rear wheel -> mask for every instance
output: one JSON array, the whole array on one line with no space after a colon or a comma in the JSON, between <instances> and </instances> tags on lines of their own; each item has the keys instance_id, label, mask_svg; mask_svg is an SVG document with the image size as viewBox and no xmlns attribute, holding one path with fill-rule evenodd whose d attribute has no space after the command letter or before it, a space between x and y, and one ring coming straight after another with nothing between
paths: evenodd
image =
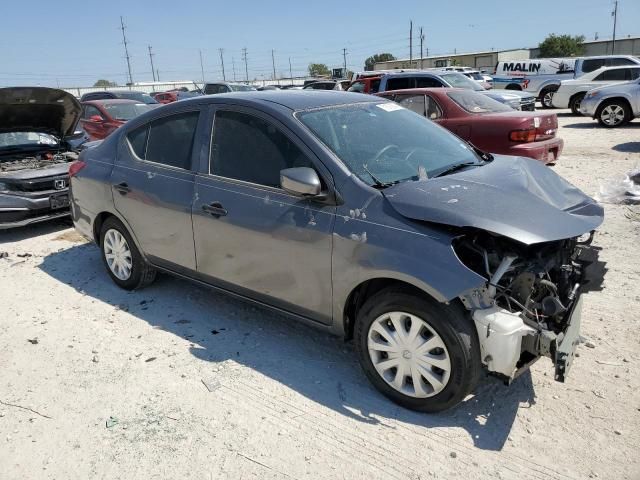
<instances>
[{"instance_id":1,"label":"rear wheel","mask_svg":"<svg viewBox=\"0 0 640 480\"><path fill-rule=\"evenodd\" d=\"M580 105L586 93L582 92L575 95L574 95L570 101L569 106L571 110L574 115L581 115L580 110Z\"/></svg>"},{"instance_id":2,"label":"rear wheel","mask_svg":"<svg viewBox=\"0 0 640 480\"><path fill-rule=\"evenodd\" d=\"M155 279L156 270L145 261L137 248L125 226L116 217L110 217L102 224L100 235L100 244L103 261L112 280L120 287L129 290L141 288L151 283Z\"/></svg>"},{"instance_id":3,"label":"rear wheel","mask_svg":"<svg viewBox=\"0 0 640 480\"><path fill-rule=\"evenodd\" d=\"M604 102L598 109L596 117L600 125L606 128L613 128L618 127L630 121L631 119L631 111L628 104L622 100L613 99Z\"/></svg>"},{"instance_id":4,"label":"rear wheel","mask_svg":"<svg viewBox=\"0 0 640 480\"><path fill-rule=\"evenodd\" d=\"M452 407L461 402L477 383L481 369L477 336L471 320L462 307L454 304L444 305L425 297L419 296L400 288L393 287L381 291L366 301L358 313L354 332L359 359L367 377L380 392L395 402L409 409L428 412L436 412Z\"/></svg>"},{"instance_id":5,"label":"rear wheel","mask_svg":"<svg viewBox=\"0 0 640 480\"><path fill-rule=\"evenodd\" d=\"M552 87L547 87L542 90L539 97L541 104L543 108L548 109L553 108L552 99L554 94L558 89L557 85Z\"/></svg>"}]
</instances>

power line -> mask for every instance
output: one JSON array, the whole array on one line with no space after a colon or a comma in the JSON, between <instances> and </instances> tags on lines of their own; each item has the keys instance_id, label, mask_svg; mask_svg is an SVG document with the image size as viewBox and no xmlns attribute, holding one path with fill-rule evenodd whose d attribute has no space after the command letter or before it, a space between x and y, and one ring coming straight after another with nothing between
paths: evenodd
<instances>
[{"instance_id":1,"label":"power line","mask_svg":"<svg viewBox=\"0 0 640 480\"><path fill-rule=\"evenodd\" d=\"M152 48L150 45L148 46L149 56L151 65L151 69L154 83L156 80L155 70L154 66L153 59L154 54L152 52Z\"/></svg>"},{"instance_id":2,"label":"power line","mask_svg":"<svg viewBox=\"0 0 640 480\"><path fill-rule=\"evenodd\" d=\"M248 70L248 62L247 53L247 49L246 47L242 49L242 57L245 64L245 79L247 83L249 81Z\"/></svg>"},{"instance_id":3,"label":"power line","mask_svg":"<svg viewBox=\"0 0 640 480\"><path fill-rule=\"evenodd\" d=\"M220 58L221 62L222 70L223 81L226 81L225 71L224 66L223 49L221 48L219 48Z\"/></svg>"},{"instance_id":4,"label":"power line","mask_svg":"<svg viewBox=\"0 0 640 480\"><path fill-rule=\"evenodd\" d=\"M120 16L121 24L121 29L123 38L123 42L125 51L125 55L127 62L129 82L131 84L133 84L133 81L131 71L130 57L128 51L128 43L126 38L124 21L122 16Z\"/></svg>"},{"instance_id":5,"label":"power line","mask_svg":"<svg viewBox=\"0 0 640 480\"><path fill-rule=\"evenodd\" d=\"M201 70L201 74L202 82L204 83L205 80L204 75L203 59L202 54L202 50L199 50L199 54Z\"/></svg>"}]
</instances>

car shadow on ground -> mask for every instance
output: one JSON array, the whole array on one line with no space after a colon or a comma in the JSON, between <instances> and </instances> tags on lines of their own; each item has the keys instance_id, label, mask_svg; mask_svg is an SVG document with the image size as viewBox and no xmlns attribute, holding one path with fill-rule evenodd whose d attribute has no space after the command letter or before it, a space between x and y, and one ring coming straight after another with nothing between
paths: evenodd
<instances>
[{"instance_id":1,"label":"car shadow on ground","mask_svg":"<svg viewBox=\"0 0 640 480\"><path fill-rule=\"evenodd\" d=\"M47 255L39 267L47 274L82 293L130 314L156 328L166 331L191 342L190 353L199 359L214 364L228 360L232 360L288 387L311 400L358 421L395 427L399 425L410 428L456 427L465 429L478 449L501 450L507 439L519 409L529 407L535 403L534 386L528 371L508 387L492 377L483 378L475 393L458 407L438 414L423 414L402 409L382 396L370 385L359 367L354 350L350 344L269 310L168 275L160 275L154 284L140 291L126 292L115 286L104 269L98 248L91 244L83 244Z\"/></svg>"},{"instance_id":2,"label":"car shadow on ground","mask_svg":"<svg viewBox=\"0 0 640 480\"><path fill-rule=\"evenodd\" d=\"M4 230L0 230L0 245L10 243L18 242L28 238L33 238L44 235L67 229L72 225L70 218L64 218L38 223L31 225Z\"/></svg>"},{"instance_id":3,"label":"car shadow on ground","mask_svg":"<svg viewBox=\"0 0 640 480\"><path fill-rule=\"evenodd\" d=\"M636 141L627 142L616 145L611 149L619 152L632 153L640 153L640 142Z\"/></svg>"},{"instance_id":4,"label":"car shadow on ground","mask_svg":"<svg viewBox=\"0 0 640 480\"><path fill-rule=\"evenodd\" d=\"M563 125L562 128L583 129L594 129L598 128L601 129L605 129L595 120L588 123L577 123L573 124ZM614 128L617 129L632 129L636 128L636 129L640 128L640 122L631 122L624 125Z\"/></svg>"}]
</instances>

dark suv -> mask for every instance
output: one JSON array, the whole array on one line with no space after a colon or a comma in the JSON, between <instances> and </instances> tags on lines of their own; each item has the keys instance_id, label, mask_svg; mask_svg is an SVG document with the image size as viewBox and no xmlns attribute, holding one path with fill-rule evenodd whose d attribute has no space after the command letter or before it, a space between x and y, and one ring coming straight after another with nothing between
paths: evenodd
<instances>
[{"instance_id":1,"label":"dark suv","mask_svg":"<svg viewBox=\"0 0 640 480\"><path fill-rule=\"evenodd\" d=\"M476 386L482 367L509 381L540 355L551 356L558 380L564 381L578 341L583 264L578 260L588 243L577 239L602 223L603 208L541 163L518 157L493 156L477 150L448 131L397 104L372 96L345 92L267 91L208 96L172 103L131 120L97 146L85 150L74 165L71 180L73 220L77 229L100 246L102 260L114 283L125 289L141 288L153 281L157 271L170 272L269 307L348 339L353 338L365 373L381 392L406 407L429 412L457 405Z\"/></svg>"}]
</instances>

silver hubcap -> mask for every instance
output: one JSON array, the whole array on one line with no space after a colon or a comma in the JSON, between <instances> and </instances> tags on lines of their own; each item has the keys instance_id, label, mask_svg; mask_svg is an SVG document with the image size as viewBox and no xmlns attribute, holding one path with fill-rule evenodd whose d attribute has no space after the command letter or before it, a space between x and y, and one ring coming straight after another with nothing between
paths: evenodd
<instances>
[{"instance_id":1,"label":"silver hubcap","mask_svg":"<svg viewBox=\"0 0 640 480\"><path fill-rule=\"evenodd\" d=\"M544 105L550 107L552 106L552 102L553 92L547 92L543 97L543 101Z\"/></svg>"},{"instance_id":2,"label":"silver hubcap","mask_svg":"<svg viewBox=\"0 0 640 480\"><path fill-rule=\"evenodd\" d=\"M390 312L382 315L373 322L368 333L368 351L374 367L384 381L400 393L417 398L424 398L436 395L445 388L449 380L451 369L450 356L441 337L426 321L414 315L403 312Z\"/></svg>"},{"instance_id":3,"label":"silver hubcap","mask_svg":"<svg viewBox=\"0 0 640 480\"><path fill-rule=\"evenodd\" d=\"M109 229L105 235L103 245L105 258L108 266L112 273L119 279L125 281L129 279L131 275L132 265L132 256L131 251L127 242L123 235L118 231L114 229Z\"/></svg>"},{"instance_id":4,"label":"silver hubcap","mask_svg":"<svg viewBox=\"0 0 640 480\"><path fill-rule=\"evenodd\" d=\"M621 123L624 119L625 115L624 110L621 106L617 105L608 105L602 110L601 114L601 118L603 122L607 125L617 125Z\"/></svg>"}]
</instances>

